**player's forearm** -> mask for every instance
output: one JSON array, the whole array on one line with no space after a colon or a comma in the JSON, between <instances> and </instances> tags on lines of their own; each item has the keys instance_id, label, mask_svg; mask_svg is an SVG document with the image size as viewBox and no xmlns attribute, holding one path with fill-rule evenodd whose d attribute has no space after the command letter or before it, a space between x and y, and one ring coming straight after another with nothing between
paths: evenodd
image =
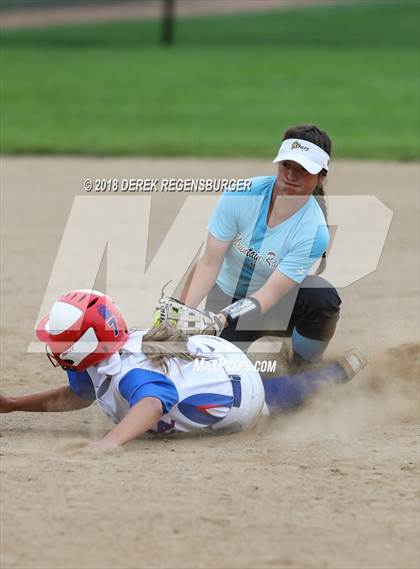
<instances>
[{"instance_id":1,"label":"player's forearm","mask_svg":"<svg viewBox=\"0 0 420 569\"><path fill-rule=\"evenodd\" d=\"M78 397L67 385L59 388L38 393L15 397L9 397L8 400L10 406L8 410L10 412L18 411L35 412L61 412L81 409L91 404L91 402Z\"/></svg>"},{"instance_id":2,"label":"player's forearm","mask_svg":"<svg viewBox=\"0 0 420 569\"><path fill-rule=\"evenodd\" d=\"M146 397L133 406L121 422L101 440L117 446L121 446L127 442L140 436L146 432L161 419L163 413L161 401L154 397Z\"/></svg>"},{"instance_id":3,"label":"player's forearm","mask_svg":"<svg viewBox=\"0 0 420 569\"><path fill-rule=\"evenodd\" d=\"M251 295L254 298L258 301L261 310L261 314L265 313L278 303L283 296L289 292L292 288L296 286L296 283L284 275L274 274L261 288Z\"/></svg>"},{"instance_id":4,"label":"player's forearm","mask_svg":"<svg viewBox=\"0 0 420 569\"><path fill-rule=\"evenodd\" d=\"M193 307L197 307L206 296L215 284L220 268L220 264L210 264L203 258L198 263L192 275L191 279L188 280L180 297L183 302L189 306Z\"/></svg>"}]
</instances>

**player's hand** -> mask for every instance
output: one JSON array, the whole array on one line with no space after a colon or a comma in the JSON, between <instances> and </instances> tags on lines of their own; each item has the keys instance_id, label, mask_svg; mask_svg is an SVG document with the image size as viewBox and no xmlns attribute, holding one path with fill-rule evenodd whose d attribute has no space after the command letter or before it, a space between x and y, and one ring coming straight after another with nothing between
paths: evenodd
<instances>
[{"instance_id":1,"label":"player's hand","mask_svg":"<svg viewBox=\"0 0 420 569\"><path fill-rule=\"evenodd\" d=\"M15 410L14 405L13 399L9 397L0 394L0 413L7 413L11 412Z\"/></svg>"}]
</instances>

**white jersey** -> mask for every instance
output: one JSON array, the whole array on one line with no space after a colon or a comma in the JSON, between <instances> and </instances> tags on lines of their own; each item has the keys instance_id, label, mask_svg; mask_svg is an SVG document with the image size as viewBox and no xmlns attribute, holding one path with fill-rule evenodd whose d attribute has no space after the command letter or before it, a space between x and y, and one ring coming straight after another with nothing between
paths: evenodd
<instances>
[{"instance_id":1,"label":"white jersey","mask_svg":"<svg viewBox=\"0 0 420 569\"><path fill-rule=\"evenodd\" d=\"M92 382L99 407L114 423L119 423L130 410L130 402L121 392L120 382L133 370L142 370L141 373L152 372L171 384L173 392L177 394L177 400L151 430L160 433L184 432L225 429L231 431L249 429L257 422L262 413L264 405L264 390L261 378L245 354L238 348L226 340L211 336L194 336L188 340L188 348L191 353L203 357L190 362L172 359L169 366L169 373L164 376L162 370L153 366L141 349L141 343L144 332L131 333L129 339L122 350L96 366L88 368L87 372Z\"/></svg>"}]
</instances>

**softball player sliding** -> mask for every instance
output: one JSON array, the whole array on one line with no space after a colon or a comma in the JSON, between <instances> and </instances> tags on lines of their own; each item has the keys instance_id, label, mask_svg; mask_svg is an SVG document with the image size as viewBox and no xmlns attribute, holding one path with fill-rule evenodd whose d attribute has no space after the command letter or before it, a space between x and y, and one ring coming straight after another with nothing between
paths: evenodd
<instances>
[{"instance_id":1,"label":"softball player sliding","mask_svg":"<svg viewBox=\"0 0 420 569\"><path fill-rule=\"evenodd\" d=\"M291 408L301 403L325 381L341 382L350 379L364 364L363 358L352 352L345 360L326 366L321 370L263 380L242 351L226 340L217 337L199 335L188 339L181 333L163 325L156 329L129 333L125 321L114 302L105 294L89 290L75 290L62 295L54 304L50 312L37 326L37 337L46 344L48 357L55 367L61 366L67 373L69 385L44 392L14 398L0 395L0 411L69 411L83 408L96 401L100 408L116 425L103 439L90 444L95 449L105 449L119 446L147 432L166 433L200 431L238 431L252 428L263 414Z\"/></svg>"}]
</instances>

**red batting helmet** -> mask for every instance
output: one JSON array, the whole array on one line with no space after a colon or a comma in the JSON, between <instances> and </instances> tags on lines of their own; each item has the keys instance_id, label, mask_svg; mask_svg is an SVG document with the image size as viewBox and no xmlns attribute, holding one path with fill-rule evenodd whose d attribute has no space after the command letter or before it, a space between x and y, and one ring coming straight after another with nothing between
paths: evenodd
<instances>
[{"instance_id":1,"label":"red batting helmet","mask_svg":"<svg viewBox=\"0 0 420 569\"><path fill-rule=\"evenodd\" d=\"M89 367L97 364L119 350L124 345L128 338L127 326L119 310L114 302L109 296L94 290L74 290L60 296L53 306L49 314L40 321L36 330L37 338L46 344L48 357L55 367L59 366L74 371L84 371Z\"/></svg>"}]
</instances>

